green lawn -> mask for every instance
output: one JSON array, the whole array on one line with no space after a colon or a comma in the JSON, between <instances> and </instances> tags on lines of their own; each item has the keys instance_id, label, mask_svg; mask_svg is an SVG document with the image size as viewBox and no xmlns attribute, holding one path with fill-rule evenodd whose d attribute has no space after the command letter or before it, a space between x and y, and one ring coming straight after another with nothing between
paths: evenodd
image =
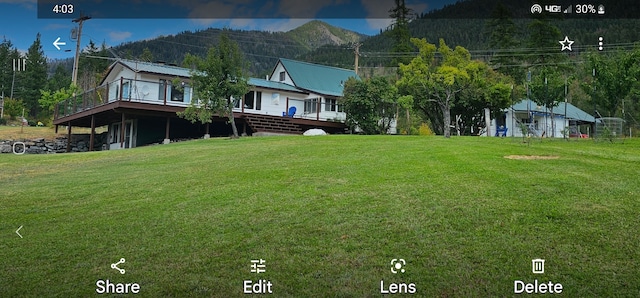
<instances>
[{"instance_id":1,"label":"green lawn","mask_svg":"<svg viewBox=\"0 0 640 298\"><path fill-rule=\"evenodd\" d=\"M514 297L514 280L561 283L566 297L640 297L640 139L620 143L550 140L523 145L520 139L334 135L319 137L278 137L202 140L116 151L50 155L0 154L0 297L88 297L96 294L96 280L109 280L114 283L139 283L141 290L137 297L243 297L243 280L270 280L275 297L380 297L382 283L414 283L417 297ZM266 273L257 274L249 271L253 259L265 259ZM406 259L405 273L391 273L391 259ZM557 159L534 160L505 159L509 155L557 156ZM532 274L532 259L545 258L545 274ZM109 266L124 257L124 276ZM22 239L14 232L21 225Z\"/></svg>"}]
</instances>

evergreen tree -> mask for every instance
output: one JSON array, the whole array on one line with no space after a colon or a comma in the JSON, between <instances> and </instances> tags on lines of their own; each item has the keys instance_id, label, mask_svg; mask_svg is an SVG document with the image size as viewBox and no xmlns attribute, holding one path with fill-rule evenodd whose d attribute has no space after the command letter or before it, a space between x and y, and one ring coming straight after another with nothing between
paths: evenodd
<instances>
[{"instance_id":1,"label":"evergreen tree","mask_svg":"<svg viewBox=\"0 0 640 298\"><path fill-rule=\"evenodd\" d=\"M147 47L145 47L142 53L139 58L141 61L152 62L153 62L153 54L149 48Z\"/></svg>"},{"instance_id":2,"label":"evergreen tree","mask_svg":"<svg viewBox=\"0 0 640 298\"><path fill-rule=\"evenodd\" d=\"M496 7L492 14L491 19L487 21L486 28L486 34L489 35L489 46L492 52L492 56L490 62L494 69L515 79L519 83L523 83L525 70L519 66L520 62L515 57L515 49L520 45L517 39L518 31L515 24L512 19L512 12L500 2Z\"/></svg>"},{"instance_id":3,"label":"evergreen tree","mask_svg":"<svg viewBox=\"0 0 640 298\"><path fill-rule=\"evenodd\" d=\"M4 38L0 45L0 95L3 91L6 97L10 95L13 76L13 61L20 58L17 49L14 48L12 42Z\"/></svg>"},{"instance_id":4,"label":"evergreen tree","mask_svg":"<svg viewBox=\"0 0 640 298\"><path fill-rule=\"evenodd\" d=\"M527 55L527 61L533 69L539 68L541 66L547 66L557 68L561 66L567 59L567 55L561 51L561 47L559 42L563 37L560 30L547 19L542 17L538 19L535 19L527 26L530 34L527 44L529 55Z\"/></svg>"},{"instance_id":5,"label":"evergreen tree","mask_svg":"<svg viewBox=\"0 0 640 298\"><path fill-rule=\"evenodd\" d=\"M34 118L38 116L39 108L38 101L41 95L41 90L46 88L47 80L47 62L42 48L40 32L38 33L35 40L28 50L26 56L26 66L24 71L21 71L20 82L21 80L21 92L20 97L23 99L29 115Z\"/></svg>"},{"instance_id":6,"label":"evergreen tree","mask_svg":"<svg viewBox=\"0 0 640 298\"><path fill-rule=\"evenodd\" d=\"M65 69L65 67L60 63L56 68L52 76L48 80L47 85L45 89L49 91L55 91L60 89L69 87L71 83L71 73Z\"/></svg>"},{"instance_id":7,"label":"evergreen tree","mask_svg":"<svg viewBox=\"0 0 640 298\"><path fill-rule=\"evenodd\" d=\"M106 59L110 56L105 45L104 41L99 48L97 46L91 39L88 45L82 52L79 62L78 73L78 80L77 84L80 90L90 90L96 88L98 84L104 75L107 69L110 64L110 60Z\"/></svg>"},{"instance_id":8,"label":"evergreen tree","mask_svg":"<svg viewBox=\"0 0 640 298\"><path fill-rule=\"evenodd\" d=\"M409 30L409 19L412 10L406 6L404 0L395 0L396 5L394 9L390 10L390 17L395 19L391 33L394 40L394 44L391 51L396 55L392 61L392 66L398 66L399 63L407 64L411 61L411 57L405 53L412 52L413 48L410 41L411 37Z\"/></svg>"}]
</instances>

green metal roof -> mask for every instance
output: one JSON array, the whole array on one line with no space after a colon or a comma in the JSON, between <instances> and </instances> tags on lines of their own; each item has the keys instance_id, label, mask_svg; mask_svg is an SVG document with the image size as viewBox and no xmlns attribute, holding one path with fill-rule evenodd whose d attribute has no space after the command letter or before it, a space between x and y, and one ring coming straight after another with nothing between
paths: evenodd
<instances>
[{"instance_id":1,"label":"green metal roof","mask_svg":"<svg viewBox=\"0 0 640 298\"><path fill-rule=\"evenodd\" d=\"M591 122L591 123L595 122L595 117L574 106L570 103L566 103L566 116L568 119L580 121L585 122ZM558 107L554 108L554 112L559 113L564 115L565 107L565 103L561 102Z\"/></svg>"},{"instance_id":2,"label":"green metal roof","mask_svg":"<svg viewBox=\"0 0 640 298\"><path fill-rule=\"evenodd\" d=\"M595 122L595 117L587 113L576 107L570 103L566 103L566 117L571 120L586 122ZM516 111L522 111L526 112L529 111L549 114L552 112L544 106L538 104L531 100L525 99L513 105L512 109ZM558 106L554 107L554 114L560 117L564 117L565 106L565 102L560 102Z\"/></svg>"},{"instance_id":3,"label":"green metal roof","mask_svg":"<svg viewBox=\"0 0 640 298\"><path fill-rule=\"evenodd\" d=\"M271 81L263 79L255 78L249 78L248 83L252 86L278 90L288 91L307 94L307 92L290 85L280 82Z\"/></svg>"},{"instance_id":4,"label":"green metal roof","mask_svg":"<svg viewBox=\"0 0 640 298\"><path fill-rule=\"evenodd\" d=\"M119 63L132 70L138 72L150 73L181 77L189 78L191 75L190 69L181 67L157 63L120 59L111 66L111 68ZM287 84L280 82L270 81L258 78L249 78L248 83L253 86L271 89L295 92L300 93L308 93L308 92Z\"/></svg>"},{"instance_id":5,"label":"green metal roof","mask_svg":"<svg viewBox=\"0 0 640 298\"><path fill-rule=\"evenodd\" d=\"M358 75L352 70L344 69L321 65L298 61L288 59L280 58L280 61L296 87L323 95L336 96L338 97L343 96L344 83L351 77L359 79Z\"/></svg>"},{"instance_id":6,"label":"green metal roof","mask_svg":"<svg viewBox=\"0 0 640 298\"><path fill-rule=\"evenodd\" d=\"M126 60L122 59L115 63L119 62L127 67L135 71L150 73L160 74L173 76L184 77L190 77L190 69L169 65L163 64L138 61Z\"/></svg>"}]
</instances>

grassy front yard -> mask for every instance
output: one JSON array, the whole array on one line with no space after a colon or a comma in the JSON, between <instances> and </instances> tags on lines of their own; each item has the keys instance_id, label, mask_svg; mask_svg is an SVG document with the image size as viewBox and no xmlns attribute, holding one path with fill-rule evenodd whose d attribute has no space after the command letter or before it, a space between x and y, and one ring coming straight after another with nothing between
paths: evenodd
<instances>
[{"instance_id":1,"label":"grassy front yard","mask_svg":"<svg viewBox=\"0 0 640 298\"><path fill-rule=\"evenodd\" d=\"M96 294L96 281L109 279L113 283L139 283L141 297L243 297L243 281L270 280L275 297L379 297L382 283L414 283L418 297L501 297L514 295L514 280L561 283L567 297L640 297L640 247L640 140L614 144L579 141L546 140L526 145L515 139L460 137L456 138L397 136L332 136L316 137L278 137L200 140L125 150L53 155L0 155L0 258L4 267L0 274L0 297L84 297ZM405 273L391 273L391 259L406 259ZM545 274L532 274L532 259L545 258ZM266 273L251 273L251 260L265 259ZM124 257L124 276L109 266ZM22 239L14 232L21 225ZM558 157L539 160L530 156ZM507 159L511 155L529 158Z\"/></svg>"}]
</instances>

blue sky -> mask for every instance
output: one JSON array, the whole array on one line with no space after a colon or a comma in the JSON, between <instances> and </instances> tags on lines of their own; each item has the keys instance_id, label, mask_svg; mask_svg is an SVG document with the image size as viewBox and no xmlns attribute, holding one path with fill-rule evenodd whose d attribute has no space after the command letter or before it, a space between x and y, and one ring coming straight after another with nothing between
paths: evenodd
<instances>
[{"instance_id":1,"label":"blue sky","mask_svg":"<svg viewBox=\"0 0 640 298\"><path fill-rule=\"evenodd\" d=\"M94 17L84 23L81 40L83 48L91 39L98 44L105 42L107 46L116 46L122 43L154 38L163 35L172 35L184 31L192 31L211 27L218 28L226 27L234 29L278 31L289 31L313 19L320 19L330 24L369 35L376 35L380 29L389 26L388 11L394 4L394 0L317 0L311 1L289 0L218 0L214 1L192 0L162 0L164 5L148 6L149 0L108 1L96 0L82 1L54 1L60 3L75 2L76 17L80 10ZM36 38L36 34L40 33L45 55L49 58L64 58L73 57L76 43L70 39L70 31L76 24L70 21L73 17L64 16L58 19L37 18L40 16L54 16L48 0L12 0L0 0L0 38L4 37L9 40L21 51L26 51ZM418 12L425 12L455 1L449 0L405 0L408 6ZM58 51L52 44L58 38L67 44ZM152 17L175 17L160 19ZM133 19L133 15L143 17Z\"/></svg>"}]
</instances>

